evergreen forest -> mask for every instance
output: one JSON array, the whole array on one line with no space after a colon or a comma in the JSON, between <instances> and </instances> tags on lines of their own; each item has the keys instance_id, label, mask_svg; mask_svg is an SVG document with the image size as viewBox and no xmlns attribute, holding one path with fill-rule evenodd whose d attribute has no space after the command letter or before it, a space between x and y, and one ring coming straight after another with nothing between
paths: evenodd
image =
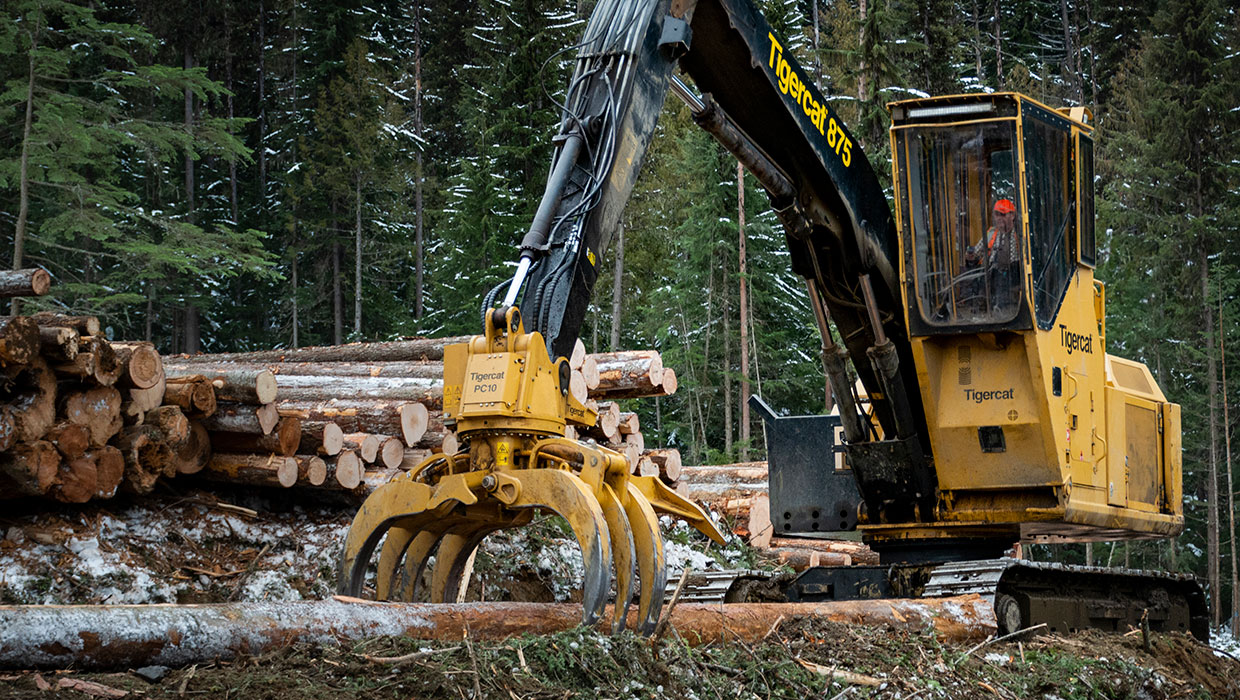
<instances>
[{"instance_id":1,"label":"evergreen forest","mask_svg":"<svg viewBox=\"0 0 1240 700\"><path fill-rule=\"evenodd\" d=\"M13 303L12 313L47 309L100 316L112 338L151 340L163 352L218 352L476 332L481 296L505 278L544 189L560 103L591 2L555 0L304 2L300 0L4 0L0 10L0 232L5 266L46 268L56 281L52 296ZM1193 572L1210 580L1217 622L1237 612L1235 506L1230 427L1240 421L1239 369L1226 366L1240 351L1240 14L1225 0L1111 3L1075 0L763 0L765 15L889 182L888 102L915 96L1018 90L1054 107L1087 105L1095 114L1098 278L1107 281L1109 352L1147 363L1170 398L1183 406L1186 532L1172 542L1033 548L1037 558ZM624 221L606 260L582 334L587 350L656 348L680 376L677 395L637 405L647 440L680 448L688 465L763 459L762 421L743 411L743 384L783 412L818 413L825 407L819 338L803 284L789 269L782 230L761 187L669 97ZM739 318L741 279L747 286L746 329ZM747 268L739 268L742 220Z\"/></svg>"}]
</instances>

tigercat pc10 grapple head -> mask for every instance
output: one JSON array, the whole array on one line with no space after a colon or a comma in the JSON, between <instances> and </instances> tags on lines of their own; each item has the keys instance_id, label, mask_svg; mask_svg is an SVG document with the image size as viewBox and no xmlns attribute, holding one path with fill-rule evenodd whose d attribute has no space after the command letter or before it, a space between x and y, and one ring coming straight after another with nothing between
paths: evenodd
<instances>
[{"instance_id":1,"label":"tigercat pc10 grapple head","mask_svg":"<svg viewBox=\"0 0 1240 700\"><path fill-rule=\"evenodd\" d=\"M468 563L484 537L499 530L527 525L536 509L551 510L569 522L583 556L583 624L592 625L601 617L614 583L615 603L611 625L614 632L625 628L629 604L637 590L637 632L651 633L659 615L666 579L664 552L658 521L660 512L681 518L720 544L725 539L702 510L665 487L657 477L634 477L624 456L603 446L564 438L566 424L592 425L598 414L568 392L569 371L565 357L551 361L540 333L526 333L515 305L487 313L485 334L444 350L444 422L454 421L462 448L457 454L437 454L370 494L355 517L347 535L341 565L339 591L359 597L367 587L367 572L375 551L379 549L373 596L380 600L454 602L460 600ZM424 592L424 571L433 556L428 590Z\"/></svg>"}]
</instances>

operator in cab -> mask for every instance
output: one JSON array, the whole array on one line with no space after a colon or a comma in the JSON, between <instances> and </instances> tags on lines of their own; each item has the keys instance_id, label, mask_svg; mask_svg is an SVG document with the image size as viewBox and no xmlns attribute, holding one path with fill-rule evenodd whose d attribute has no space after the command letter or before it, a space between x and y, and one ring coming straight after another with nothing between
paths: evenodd
<instances>
[{"instance_id":1,"label":"operator in cab","mask_svg":"<svg viewBox=\"0 0 1240 700\"><path fill-rule=\"evenodd\" d=\"M1020 261L1020 239L1015 227L1016 217L1015 205L1010 199L1004 198L996 201L993 210L992 225L978 242L966 250L966 264L971 266L980 264L986 269L986 285L995 308L1006 308L1015 303L1018 295L1021 266Z\"/></svg>"}]
</instances>

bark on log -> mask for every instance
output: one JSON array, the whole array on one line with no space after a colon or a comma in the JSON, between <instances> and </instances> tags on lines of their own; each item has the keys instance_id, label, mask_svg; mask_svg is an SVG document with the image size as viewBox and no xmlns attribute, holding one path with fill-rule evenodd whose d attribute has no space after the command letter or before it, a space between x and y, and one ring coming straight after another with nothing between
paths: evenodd
<instances>
[{"instance_id":1,"label":"bark on log","mask_svg":"<svg viewBox=\"0 0 1240 700\"><path fill-rule=\"evenodd\" d=\"M301 419L291 416L281 417L275 429L270 434L235 432L209 431L210 443L213 450L225 453L240 453L244 452L265 453L274 453L283 456L291 456L297 453L302 437Z\"/></svg>"},{"instance_id":2,"label":"bark on log","mask_svg":"<svg viewBox=\"0 0 1240 700\"><path fill-rule=\"evenodd\" d=\"M194 474L200 472L205 466L211 455L211 446L209 432L198 421L190 421L188 438L176 449L174 457L177 474Z\"/></svg>"},{"instance_id":3,"label":"bark on log","mask_svg":"<svg viewBox=\"0 0 1240 700\"><path fill-rule=\"evenodd\" d=\"M768 467L765 461L706 466L686 466L682 469L681 480L693 484L748 484L765 486L768 481Z\"/></svg>"},{"instance_id":4,"label":"bark on log","mask_svg":"<svg viewBox=\"0 0 1240 700\"><path fill-rule=\"evenodd\" d=\"M95 497L107 499L114 496L124 477L125 464L124 457L118 448L109 445L97 449L89 450L86 455L95 461L97 484Z\"/></svg>"},{"instance_id":5,"label":"bark on log","mask_svg":"<svg viewBox=\"0 0 1240 700\"><path fill-rule=\"evenodd\" d=\"M241 485L247 485L289 488L297 482L299 467L295 458L276 455L237 454L213 454L208 461L205 469L199 473L199 477Z\"/></svg>"},{"instance_id":6,"label":"bark on log","mask_svg":"<svg viewBox=\"0 0 1240 700\"><path fill-rule=\"evenodd\" d=\"M198 365L167 360L164 364L164 371L169 378L199 375L205 376L215 389L217 400L257 405L267 404L275 401L277 396L277 381L275 375L266 369L236 369L201 371Z\"/></svg>"},{"instance_id":7,"label":"bark on log","mask_svg":"<svg viewBox=\"0 0 1240 700\"><path fill-rule=\"evenodd\" d=\"M166 405L157 407L146 413L143 425L154 427L161 431L164 440L174 451L178 450L189 437L190 433L190 423L178 406L172 405Z\"/></svg>"},{"instance_id":8,"label":"bark on log","mask_svg":"<svg viewBox=\"0 0 1240 700\"><path fill-rule=\"evenodd\" d=\"M15 420L11 408L7 406L0 406L0 453L9 449L16 443L16 435L17 429Z\"/></svg>"},{"instance_id":9,"label":"bark on log","mask_svg":"<svg viewBox=\"0 0 1240 700\"><path fill-rule=\"evenodd\" d=\"M672 483L676 482L682 478L682 460L678 449L658 449L646 451L643 455L659 466L659 475L665 482Z\"/></svg>"},{"instance_id":10,"label":"bark on log","mask_svg":"<svg viewBox=\"0 0 1240 700\"><path fill-rule=\"evenodd\" d=\"M199 418L212 416L216 410L217 405L214 387L203 375L193 375L186 377L180 377L167 381L164 399L164 403L178 406L189 416Z\"/></svg>"},{"instance_id":11,"label":"bark on log","mask_svg":"<svg viewBox=\"0 0 1240 700\"><path fill-rule=\"evenodd\" d=\"M213 415L203 418L201 422L208 431L213 431L258 434L266 434L274 430L279 420L279 412L273 415L268 406L256 407L244 404L226 403L217 404L216 411Z\"/></svg>"},{"instance_id":12,"label":"bark on log","mask_svg":"<svg viewBox=\"0 0 1240 700\"><path fill-rule=\"evenodd\" d=\"M356 433L360 432L407 436L414 433L416 427L413 423L417 412L411 410L401 411L401 406L408 402L383 400L361 401L282 401L276 404L280 415L294 415L305 421L335 422L346 433Z\"/></svg>"},{"instance_id":13,"label":"bark on log","mask_svg":"<svg viewBox=\"0 0 1240 700\"><path fill-rule=\"evenodd\" d=\"M75 458L62 460L59 466L57 480L54 486L50 489L49 494L55 500L66 503L85 503L95 496L98 489L98 482L96 460L92 457L87 457L84 453Z\"/></svg>"},{"instance_id":14,"label":"bark on log","mask_svg":"<svg viewBox=\"0 0 1240 700\"><path fill-rule=\"evenodd\" d=\"M305 453L313 453L323 456L334 456L342 450L344 433L336 423L329 421L302 421L302 428L299 446L299 451Z\"/></svg>"},{"instance_id":15,"label":"bark on log","mask_svg":"<svg viewBox=\"0 0 1240 700\"><path fill-rule=\"evenodd\" d=\"M363 343L329 346L321 346L236 353L223 353L193 356L178 356L176 362L373 362L442 360L444 345L467 342L474 336L457 336L440 338L422 338L394 341Z\"/></svg>"},{"instance_id":16,"label":"bark on log","mask_svg":"<svg viewBox=\"0 0 1240 700\"><path fill-rule=\"evenodd\" d=\"M101 326L97 317L91 316L73 316L58 314L50 312L39 312L28 317L39 326L50 326L71 328L77 331L81 336L96 336L100 334Z\"/></svg>"},{"instance_id":17,"label":"bark on log","mask_svg":"<svg viewBox=\"0 0 1240 700\"><path fill-rule=\"evenodd\" d=\"M864 565L879 565L879 555L862 542L847 540L829 540L809 538L772 537L769 544L770 548L809 549L825 553L842 554L848 554L855 564Z\"/></svg>"},{"instance_id":18,"label":"bark on log","mask_svg":"<svg viewBox=\"0 0 1240 700\"><path fill-rule=\"evenodd\" d=\"M608 353L597 353L590 356L596 361L599 374L599 385L595 391L605 393L612 391L653 391L661 384L663 365L659 352L651 350L639 350Z\"/></svg>"},{"instance_id":19,"label":"bark on log","mask_svg":"<svg viewBox=\"0 0 1240 700\"><path fill-rule=\"evenodd\" d=\"M127 424L140 423L147 412L163 404L166 386L166 378L162 373L154 386L144 389L130 388L124 390L123 396L127 399L122 405L122 417Z\"/></svg>"},{"instance_id":20,"label":"bark on log","mask_svg":"<svg viewBox=\"0 0 1240 700\"><path fill-rule=\"evenodd\" d=\"M295 458L298 464L298 483L304 483L313 486L321 486L325 483L328 472L326 462L322 458L316 455L297 455Z\"/></svg>"},{"instance_id":21,"label":"bark on log","mask_svg":"<svg viewBox=\"0 0 1240 700\"><path fill-rule=\"evenodd\" d=\"M73 460L82 456L91 445L91 430L85 425L65 420L48 429L45 439L54 445L64 459Z\"/></svg>"},{"instance_id":22,"label":"bark on log","mask_svg":"<svg viewBox=\"0 0 1240 700\"><path fill-rule=\"evenodd\" d=\"M763 555L775 558L783 565L791 567L794 571L801 572L809 568L820 566L851 566L852 558L848 554L840 553L821 552L812 549L790 548L773 548L762 551Z\"/></svg>"},{"instance_id":23,"label":"bark on log","mask_svg":"<svg viewBox=\"0 0 1240 700\"><path fill-rule=\"evenodd\" d=\"M68 362L74 360L79 352L80 334L72 328L47 326L38 328L40 340L40 353L55 360Z\"/></svg>"},{"instance_id":24,"label":"bark on log","mask_svg":"<svg viewBox=\"0 0 1240 700\"><path fill-rule=\"evenodd\" d=\"M619 432L624 435L640 432L640 421L637 413L631 412L621 412L618 427Z\"/></svg>"},{"instance_id":25,"label":"bark on log","mask_svg":"<svg viewBox=\"0 0 1240 700\"><path fill-rule=\"evenodd\" d=\"M100 336L80 338L78 360L85 356L91 356L93 360L91 364L89 374L82 376L87 379L101 386L110 386L116 383L122 374L123 368L116 352L106 339Z\"/></svg>"},{"instance_id":26,"label":"bark on log","mask_svg":"<svg viewBox=\"0 0 1240 700\"><path fill-rule=\"evenodd\" d=\"M234 370L260 371L267 370L276 375L278 384L283 387L282 377L311 376L442 379L443 363L438 361L376 362L369 363L361 362L225 362L183 361L176 358L168 361L201 374Z\"/></svg>"},{"instance_id":27,"label":"bark on log","mask_svg":"<svg viewBox=\"0 0 1240 700\"><path fill-rule=\"evenodd\" d=\"M51 280L50 274L42 268L30 268L32 269L10 270L0 271L0 296L5 298L18 297L43 296L50 290Z\"/></svg>"},{"instance_id":28,"label":"bark on log","mask_svg":"<svg viewBox=\"0 0 1240 700\"><path fill-rule=\"evenodd\" d=\"M335 400L345 401L388 400L410 401L422 403L429 409L440 409L442 405L442 381L438 379L382 377L291 376L280 376L279 403L292 402L319 402Z\"/></svg>"},{"instance_id":29,"label":"bark on log","mask_svg":"<svg viewBox=\"0 0 1240 700\"><path fill-rule=\"evenodd\" d=\"M366 433L352 433L344 435L344 447L355 451L365 464L372 464L376 461L381 444L379 436Z\"/></svg>"},{"instance_id":30,"label":"bark on log","mask_svg":"<svg viewBox=\"0 0 1240 700\"><path fill-rule=\"evenodd\" d=\"M8 669L59 668L121 670L154 664L179 667L241 657L258 657L296 643L352 644L369 637L387 636L458 641L466 636L476 641L498 642L522 634L550 634L580 625L580 604L506 603L466 603L450 604L382 603L339 597L325 601L292 601L195 605L0 606L0 666ZM793 603L737 604L681 603L671 611L669 621L685 641L694 645L740 640L758 643L783 622L826 621L920 633L930 628L945 641L969 644L988 639L997 629L993 608L981 596L975 595L913 600L899 599ZM599 621L600 630L611 623L610 609ZM629 627L635 625L637 610L630 610Z\"/></svg>"},{"instance_id":31,"label":"bark on log","mask_svg":"<svg viewBox=\"0 0 1240 700\"><path fill-rule=\"evenodd\" d=\"M19 442L9 451L0 455L0 471L7 475L22 494L29 495L46 495L58 478L58 469L61 459L54 445L44 440L35 440L27 442Z\"/></svg>"},{"instance_id":32,"label":"bark on log","mask_svg":"<svg viewBox=\"0 0 1240 700\"><path fill-rule=\"evenodd\" d=\"M15 430L14 435L15 442L28 442L41 439L56 420L56 379L45 362L36 356L25 366L13 369L12 376L0 392L0 398L11 411Z\"/></svg>"},{"instance_id":33,"label":"bark on log","mask_svg":"<svg viewBox=\"0 0 1240 700\"><path fill-rule=\"evenodd\" d=\"M0 318L0 364L9 365L22 365L30 362L37 356L40 349L40 338L37 323L29 317L17 316Z\"/></svg>"},{"instance_id":34,"label":"bark on log","mask_svg":"<svg viewBox=\"0 0 1240 700\"><path fill-rule=\"evenodd\" d=\"M150 342L116 342L111 344L122 370L120 382L123 387L142 389L148 389L156 385L163 374L162 358Z\"/></svg>"}]
</instances>

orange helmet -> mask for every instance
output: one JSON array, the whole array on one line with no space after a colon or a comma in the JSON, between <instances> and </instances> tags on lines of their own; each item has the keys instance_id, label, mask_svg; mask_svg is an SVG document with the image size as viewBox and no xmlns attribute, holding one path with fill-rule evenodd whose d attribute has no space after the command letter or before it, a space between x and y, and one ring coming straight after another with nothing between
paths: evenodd
<instances>
[{"instance_id":1,"label":"orange helmet","mask_svg":"<svg viewBox=\"0 0 1240 700\"><path fill-rule=\"evenodd\" d=\"M996 213L1005 214L1010 214L1015 212L1015 207L1011 199L1001 199L996 202L993 209Z\"/></svg>"}]
</instances>

